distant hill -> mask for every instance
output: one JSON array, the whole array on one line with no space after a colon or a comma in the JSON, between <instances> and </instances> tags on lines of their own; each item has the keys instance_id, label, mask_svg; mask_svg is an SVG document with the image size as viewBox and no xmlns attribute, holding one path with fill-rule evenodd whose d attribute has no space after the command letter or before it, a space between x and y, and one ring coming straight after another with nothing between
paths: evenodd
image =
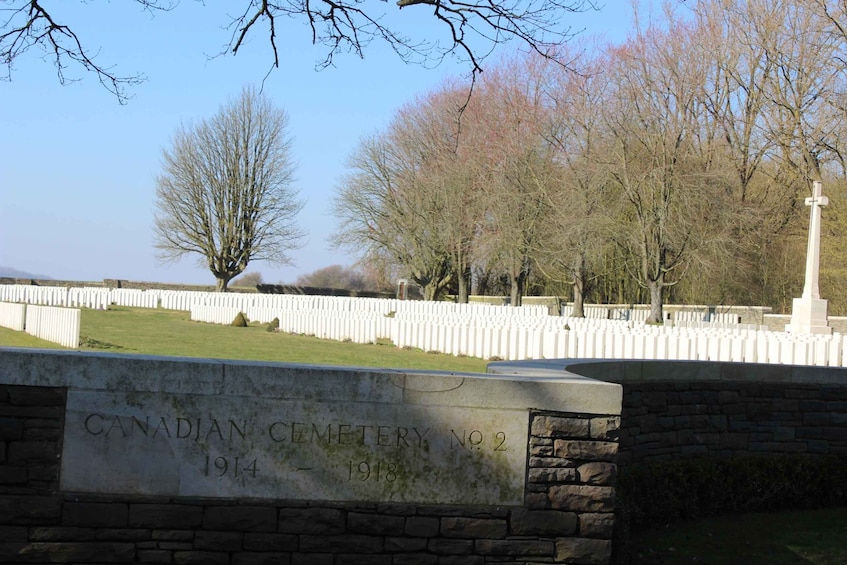
<instances>
[{"instance_id":1,"label":"distant hill","mask_svg":"<svg viewBox=\"0 0 847 565\"><path fill-rule=\"evenodd\" d=\"M30 273L9 267L4 266L0 266L0 277L12 278L29 279L51 280L52 277L44 275Z\"/></svg>"}]
</instances>

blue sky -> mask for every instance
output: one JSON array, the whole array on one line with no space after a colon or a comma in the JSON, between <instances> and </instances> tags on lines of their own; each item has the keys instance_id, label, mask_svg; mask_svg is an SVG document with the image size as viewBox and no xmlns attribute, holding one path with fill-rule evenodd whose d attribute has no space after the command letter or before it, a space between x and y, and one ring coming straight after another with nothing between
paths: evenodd
<instances>
[{"instance_id":1,"label":"blue sky","mask_svg":"<svg viewBox=\"0 0 847 565\"><path fill-rule=\"evenodd\" d=\"M246 84L260 84L273 59L265 37L257 34L239 55L211 58L228 39L225 10L216 2L200 3L184 0L174 11L152 17L132 2L57 2L57 18L73 26L102 65L114 65L117 74L143 73L148 80L128 91L133 97L124 107L89 74L71 67L67 76L81 80L61 87L52 64L33 51L16 62L11 81L0 84L0 265L59 279L91 281L113 278L143 281L213 284L213 277L193 256L167 265L157 261L152 243L155 178L161 171L161 152L180 123L210 117ZM298 276L334 264L351 265L356 258L330 248L329 237L337 223L331 213L331 201L346 159L363 136L384 128L401 106L436 86L445 78L464 74L469 69L459 61L448 60L433 69L404 64L384 45L373 43L362 60L352 54L336 58L336 66L316 72L315 65L325 51L311 45L307 28L300 21L288 23L279 35L281 64L264 82L264 92L289 113L298 170L296 186L306 203L298 221L308 234L306 245L293 253L294 265L278 267L261 262L250 264L248 271L261 273L266 283L293 282ZM616 42L624 39L631 26L632 7L626 0L608 0L599 12L569 17L573 26ZM399 23L431 36L439 32L423 10L406 9L397 16ZM394 3L373 2L377 9L394 10Z\"/></svg>"}]
</instances>

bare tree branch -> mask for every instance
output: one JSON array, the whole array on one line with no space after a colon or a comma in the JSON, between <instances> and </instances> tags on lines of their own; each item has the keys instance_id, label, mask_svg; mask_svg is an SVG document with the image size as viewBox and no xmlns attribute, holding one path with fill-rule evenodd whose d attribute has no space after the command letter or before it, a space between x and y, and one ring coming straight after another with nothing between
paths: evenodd
<instances>
[{"instance_id":1,"label":"bare tree branch","mask_svg":"<svg viewBox=\"0 0 847 565\"><path fill-rule=\"evenodd\" d=\"M325 46L325 55L317 65L318 69L332 65L336 55L349 52L363 58L367 48L375 41L388 45L402 61L435 66L449 55L455 55L468 62L473 78L482 70L482 63L496 45L515 39L547 58L555 58L555 47L575 34L563 21L566 14L596 9L594 0L399 0L396 5L412 18L435 18L446 37L446 42L437 37L412 38L385 23L385 9L366 5L366 0L241 0L242 9L225 24L232 32L224 52L237 54L252 35L266 34L272 55L271 70L280 66L277 22L282 16L297 20L306 19L311 30L312 44ZM5 80L11 80L15 61L30 49L39 48L54 62L61 85L71 81L65 72L72 66L94 73L105 88L114 94L123 105L128 99L126 88L144 81L142 74L122 75L94 60L99 54L90 52L86 46L92 39L79 37L71 24L57 22L45 6L49 0L0 0L0 19L0 63L7 65ZM170 11L177 6L179 0L133 0L145 10L152 12ZM413 6L432 7L431 16L415 12Z\"/></svg>"},{"instance_id":2,"label":"bare tree branch","mask_svg":"<svg viewBox=\"0 0 847 565\"><path fill-rule=\"evenodd\" d=\"M92 53L85 48L83 41L70 26L60 23L44 8L42 0L15 1L5 0L6 4L14 4L11 8L0 9L6 16L0 25L0 63L6 66L6 72L2 80L10 81L15 61L33 48L37 48L44 52L45 57L52 60L56 68L59 82L63 85L80 79L70 79L67 74L68 67L72 64L96 75L100 83L110 92L115 95L121 104L125 104L130 97L124 88L142 83L145 77L141 74L119 75L114 72L112 67L104 66L94 60L98 53ZM161 2L157 0L135 0L147 11L167 11L173 8L174 4Z\"/></svg>"}]
</instances>

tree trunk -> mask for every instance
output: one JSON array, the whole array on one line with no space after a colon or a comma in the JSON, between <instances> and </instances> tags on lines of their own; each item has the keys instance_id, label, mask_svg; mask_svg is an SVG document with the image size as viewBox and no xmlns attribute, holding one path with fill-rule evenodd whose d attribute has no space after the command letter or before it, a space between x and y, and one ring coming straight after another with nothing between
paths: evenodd
<instances>
[{"instance_id":1,"label":"tree trunk","mask_svg":"<svg viewBox=\"0 0 847 565\"><path fill-rule=\"evenodd\" d=\"M577 281L575 281L573 287L573 305L571 315L571 317L580 318L585 318L584 309L584 296L581 284Z\"/></svg>"},{"instance_id":2,"label":"tree trunk","mask_svg":"<svg viewBox=\"0 0 847 565\"><path fill-rule=\"evenodd\" d=\"M573 296L573 307L571 317L584 318L584 290L585 286L584 257L580 256L577 261L574 271Z\"/></svg>"},{"instance_id":3,"label":"tree trunk","mask_svg":"<svg viewBox=\"0 0 847 565\"><path fill-rule=\"evenodd\" d=\"M463 304L469 303L469 293L471 274L470 268L466 268L465 272L459 274L458 279L458 291L457 302Z\"/></svg>"},{"instance_id":4,"label":"tree trunk","mask_svg":"<svg viewBox=\"0 0 847 565\"><path fill-rule=\"evenodd\" d=\"M431 282L423 286L423 299L426 301L435 301L438 291L438 284L435 282Z\"/></svg>"},{"instance_id":5,"label":"tree trunk","mask_svg":"<svg viewBox=\"0 0 847 565\"><path fill-rule=\"evenodd\" d=\"M216 281L216 287L215 292L228 292L228 284L231 279L224 276L217 276Z\"/></svg>"},{"instance_id":6,"label":"tree trunk","mask_svg":"<svg viewBox=\"0 0 847 565\"><path fill-rule=\"evenodd\" d=\"M521 306L523 291L523 283L525 279L525 274L520 272L517 276L513 275L510 277L511 281L510 290L510 305L514 307Z\"/></svg>"},{"instance_id":7,"label":"tree trunk","mask_svg":"<svg viewBox=\"0 0 847 565\"><path fill-rule=\"evenodd\" d=\"M647 322L660 324L664 322L663 315L663 298L664 288L663 279L648 282L648 287L650 294L650 313Z\"/></svg>"}]
</instances>

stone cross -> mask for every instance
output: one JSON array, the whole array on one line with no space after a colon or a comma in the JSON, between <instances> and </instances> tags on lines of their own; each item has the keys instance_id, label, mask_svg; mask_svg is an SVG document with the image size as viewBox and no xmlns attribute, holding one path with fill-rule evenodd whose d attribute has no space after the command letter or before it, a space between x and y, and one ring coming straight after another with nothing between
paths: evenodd
<instances>
[{"instance_id":1,"label":"stone cross","mask_svg":"<svg viewBox=\"0 0 847 565\"><path fill-rule=\"evenodd\" d=\"M829 201L827 197L822 195L822 183L814 180L812 197L805 199L805 205L811 207L810 218L810 224L808 240L805 279L804 289L802 298L820 299L819 287L820 251L821 207L828 205Z\"/></svg>"}]
</instances>

